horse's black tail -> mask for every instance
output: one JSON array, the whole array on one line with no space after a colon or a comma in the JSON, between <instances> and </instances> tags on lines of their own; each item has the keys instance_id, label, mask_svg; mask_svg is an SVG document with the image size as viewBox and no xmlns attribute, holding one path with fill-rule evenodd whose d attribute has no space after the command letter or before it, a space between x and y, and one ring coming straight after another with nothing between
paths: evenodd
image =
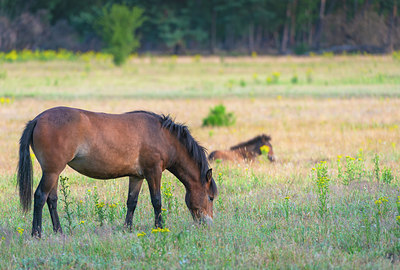
<instances>
[{"instance_id":1,"label":"horse's black tail","mask_svg":"<svg viewBox=\"0 0 400 270\"><path fill-rule=\"evenodd\" d=\"M33 131L35 127L36 123L36 119L28 122L24 130L20 139L19 158L17 180L17 185L19 186L19 190L20 202L22 206L23 211L26 212L30 209L31 205L32 197L33 179L33 175L32 162L30 154L30 147L32 140Z\"/></svg>"},{"instance_id":2,"label":"horse's black tail","mask_svg":"<svg viewBox=\"0 0 400 270\"><path fill-rule=\"evenodd\" d=\"M216 153L216 152L217 151L214 151L210 153L208 157L208 161L209 159L211 161L212 159L213 161Z\"/></svg>"}]
</instances>

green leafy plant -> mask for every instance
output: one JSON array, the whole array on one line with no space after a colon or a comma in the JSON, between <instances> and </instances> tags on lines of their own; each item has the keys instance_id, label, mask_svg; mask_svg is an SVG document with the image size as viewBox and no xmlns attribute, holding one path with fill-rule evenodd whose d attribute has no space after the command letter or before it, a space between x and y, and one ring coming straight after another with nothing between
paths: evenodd
<instances>
[{"instance_id":1,"label":"green leafy plant","mask_svg":"<svg viewBox=\"0 0 400 270\"><path fill-rule=\"evenodd\" d=\"M293 84L297 84L299 80L298 77L297 73L296 75L295 73L291 79L291 83Z\"/></svg>"},{"instance_id":2,"label":"green leafy plant","mask_svg":"<svg viewBox=\"0 0 400 270\"><path fill-rule=\"evenodd\" d=\"M400 196L397 196L396 207L397 205L397 211L396 222L398 226L397 225L397 230L396 232L399 238L400 234Z\"/></svg>"},{"instance_id":3,"label":"green leafy plant","mask_svg":"<svg viewBox=\"0 0 400 270\"><path fill-rule=\"evenodd\" d=\"M108 219L110 223L113 223L115 219L116 213L116 208L118 205L118 203L110 203L108 206Z\"/></svg>"},{"instance_id":4,"label":"green leafy plant","mask_svg":"<svg viewBox=\"0 0 400 270\"><path fill-rule=\"evenodd\" d=\"M175 189L171 182L169 181L164 181L162 185L161 184L161 189L163 197L163 200L165 204L166 208L163 212L166 210L171 211L173 211L177 209L177 200L174 196L174 193Z\"/></svg>"},{"instance_id":5,"label":"green leafy plant","mask_svg":"<svg viewBox=\"0 0 400 270\"><path fill-rule=\"evenodd\" d=\"M282 203L283 211L284 215L287 221L289 219L290 209L290 196L286 196L283 201Z\"/></svg>"},{"instance_id":6,"label":"green leafy plant","mask_svg":"<svg viewBox=\"0 0 400 270\"><path fill-rule=\"evenodd\" d=\"M207 117L203 119L203 126L230 126L234 124L236 120L233 112L226 112L226 107L222 104L220 104L210 109L210 111Z\"/></svg>"},{"instance_id":7,"label":"green leafy plant","mask_svg":"<svg viewBox=\"0 0 400 270\"><path fill-rule=\"evenodd\" d=\"M315 168L313 168L315 175L313 176L315 185L318 197L319 204L318 207L318 211L321 217L325 217L328 211L328 207L329 189L330 180L328 176L328 169L326 161L321 161L323 162L318 163Z\"/></svg>"},{"instance_id":8,"label":"green leafy plant","mask_svg":"<svg viewBox=\"0 0 400 270\"><path fill-rule=\"evenodd\" d=\"M97 216L98 221L100 224L100 226L103 226L106 214L105 213L105 203L101 202L100 202L98 194L97 188L95 185L93 195L94 206L94 210Z\"/></svg>"},{"instance_id":9,"label":"green leafy plant","mask_svg":"<svg viewBox=\"0 0 400 270\"><path fill-rule=\"evenodd\" d=\"M387 184L391 184L392 180L393 182L394 177L392 173L392 172L391 168L385 167L384 168L382 172L382 179L383 183Z\"/></svg>"},{"instance_id":10,"label":"green leafy plant","mask_svg":"<svg viewBox=\"0 0 400 270\"><path fill-rule=\"evenodd\" d=\"M375 154L374 159L373 157L374 167L374 171L377 182L378 184L380 180L380 169L379 162L380 158L378 154Z\"/></svg>"},{"instance_id":11,"label":"green leafy plant","mask_svg":"<svg viewBox=\"0 0 400 270\"><path fill-rule=\"evenodd\" d=\"M72 232L75 227L73 224L72 217L73 214L71 208L72 203L69 198L70 196L70 192L69 185L68 180L69 182L69 178L67 177L60 176L60 184L61 186L60 191L62 196L60 199L63 203L63 208L66 214L67 226L68 231L72 236Z\"/></svg>"},{"instance_id":12,"label":"green leafy plant","mask_svg":"<svg viewBox=\"0 0 400 270\"><path fill-rule=\"evenodd\" d=\"M344 185L349 185L351 181L360 180L366 175L365 168L365 164L362 150L357 154L356 158L350 156L346 156L345 159L345 169L344 171L341 162L341 156L338 157L337 162L338 174L338 178L342 183Z\"/></svg>"},{"instance_id":13,"label":"green leafy plant","mask_svg":"<svg viewBox=\"0 0 400 270\"><path fill-rule=\"evenodd\" d=\"M113 4L110 9L103 8L103 14L96 22L96 29L98 33L102 38L107 47L107 51L112 54L114 63L119 66L124 63L131 52L138 48L140 44L139 39L135 34L135 32L143 23L145 19L143 15L144 10L135 6L131 9L123 5Z\"/></svg>"},{"instance_id":14,"label":"green leafy plant","mask_svg":"<svg viewBox=\"0 0 400 270\"><path fill-rule=\"evenodd\" d=\"M376 241L379 241L381 233L381 219L384 213L385 214L388 210L388 198L386 197L380 197L379 199L375 200L375 210L376 230Z\"/></svg>"}]
</instances>

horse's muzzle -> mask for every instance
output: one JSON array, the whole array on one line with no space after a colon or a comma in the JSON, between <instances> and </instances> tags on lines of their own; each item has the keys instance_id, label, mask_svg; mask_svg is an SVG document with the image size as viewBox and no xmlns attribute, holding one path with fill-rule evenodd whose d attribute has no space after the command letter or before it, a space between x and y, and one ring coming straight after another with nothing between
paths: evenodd
<instances>
[{"instance_id":1,"label":"horse's muzzle","mask_svg":"<svg viewBox=\"0 0 400 270\"><path fill-rule=\"evenodd\" d=\"M199 223L197 224L213 225L213 218L208 215L201 213L198 211L192 211L192 210L190 211L195 222Z\"/></svg>"},{"instance_id":2,"label":"horse's muzzle","mask_svg":"<svg viewBox=\"0 0 400 270\"><path fill-rule=\"evenodd\" d=\"M213 225L213 218L211 218L211 217L207 215L203 215L200 219L199 222L200 224L204 224L209 226Z\"/></svg>"}]
</instances>

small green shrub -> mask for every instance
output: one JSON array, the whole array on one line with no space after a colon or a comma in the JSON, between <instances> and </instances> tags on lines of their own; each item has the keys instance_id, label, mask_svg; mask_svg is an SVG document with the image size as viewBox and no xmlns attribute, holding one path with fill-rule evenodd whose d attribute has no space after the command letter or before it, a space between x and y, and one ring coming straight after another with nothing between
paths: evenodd
<instances>
[{"instance_id":1,"label":"small green shrub","mask_svg":"<svg viewBox=\"0 0 400 270\"><path fill-rule=\"evenodd\" d=\"M299 80L298 77L297 73L296 75L295 73L291 79L291 83L293 84L297 84Z\"/></svg>"},{"instance_id":2,"label":"small green shrub","mask_svg":"<svg viewBox=\"0 0 400 270\"><path fill-rule=\"evenodd\" d=\"M207 117L203 119L203 126L230 126L234 124L236 120L233 112L226 112L226 107L222 104L220 104L210 109L210 111Z\"/></svg>"},{"instance_id":3,"label":"small green shrub","mask_svg":"<svg viewBox=\"0 0 400 270\"><path fill-rule=\"evenodd\" d=\"M382 172L382 182L384 182L386 184L391 184L394 178L394 177L392 173L391 168L384 167L383 171Z\"/></svg>"},{"instance_id":4,"label":"small green shrub","mask_svg":"<svg viewBox=\"0 0 400 270\"><path fill-rule=\"evenodd\" d=\"M141 26L144 21L143 14L144 10L135 6L131 9L123 5L113 4L110 10L103 8L103 15L97 20L96 29L98 33L106 44L108 52L112 54L114 63L119 66L125 62L131 52L140 46L139 39L135 34L135 31Z\"/></svg>"},{"instance_id":5,"label":"small green shrub","mask_svg":"<svg viewBox=\"0 0 400 270\"><path fill-rule=\"evenodd\" d=\"M329 189L330 179L328 175L328 167L326 161L321 161L321 162L317 164L315 168L311 169L316 173L314 174L313 175L313 180L315 184L316 190L318 196L318 200L319 204L318 207L318 211L321 217L324 218L328 212Z\"/></svg>"}]
</instances>

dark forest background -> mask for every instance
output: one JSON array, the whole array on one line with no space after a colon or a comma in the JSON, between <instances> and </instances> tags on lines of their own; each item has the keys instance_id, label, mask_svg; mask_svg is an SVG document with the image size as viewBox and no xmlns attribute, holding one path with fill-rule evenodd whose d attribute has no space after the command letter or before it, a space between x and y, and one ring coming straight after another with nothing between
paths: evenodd
<instances>
[{"instance_id":1,"label":"dark forest background","mask_svg":"<svg viewBox=\"0 0 400 270\"><path fill-rule=\"evenodd\" d=\"M143 22L135 31L138 42L137 51L144 52L178 54L248 54L255 52L262 54L303 54L311 51L318 52L324 50L336 52L349 51L363 51L373 53L384 53L400 49L400 28L397 15L399 8L397 0L239 0L232 1L222 0L179 0L175 1L155 0L140 1L136 0L0 0L0 51L31 49L58 49L62 48L76 51L101 50L106 46L98 27L100 18L116 3L128 8L139 7L143 12Z\"/></svg>"}]
</instances>

